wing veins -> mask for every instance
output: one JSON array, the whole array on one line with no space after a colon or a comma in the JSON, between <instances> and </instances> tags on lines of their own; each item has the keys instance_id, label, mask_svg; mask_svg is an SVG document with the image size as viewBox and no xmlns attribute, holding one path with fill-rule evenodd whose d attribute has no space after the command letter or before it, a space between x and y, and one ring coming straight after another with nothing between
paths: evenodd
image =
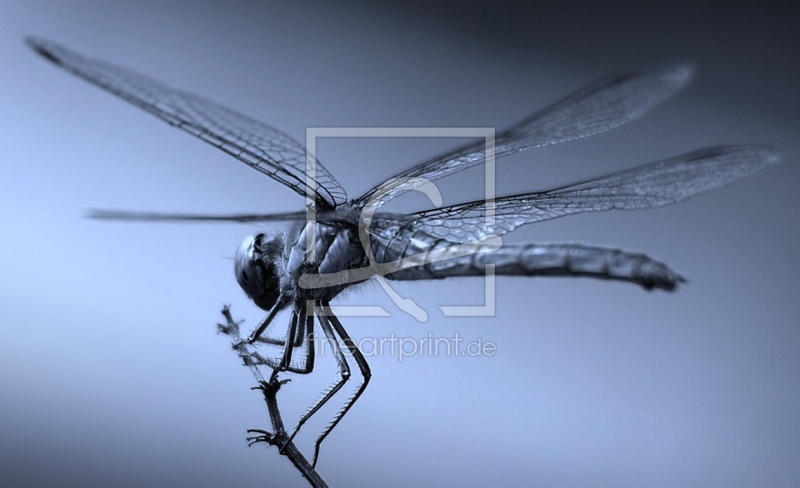
<instances>
[{"instance_id":1,"label":"wing veins","mask_svg":"<svg viewBox=\"0 0 800 488\"><path fill-rule=\"evenodd\" d=\"M578 139L609 130L636 118L671 96L685 85L691 78L693 71L690 66L682 65L661 71L620 76L592 84L541 110L502 132L495 140L494 153L495 158L536 147ZM483 142L471 143L410 168L372 189L355 201L361 205L374 201L378 206L420 185L407 180L415 178L434 180L485 162L486 150Z\"/></svg>"},{"instance_id":2,"label":"wing veins","mask_svg":"<svg viewBox=\"0 0 800 488\"><path fill-rule=\"evenodd\" d=\"M220 149L303 196L314 195L315 202L320 209L331 209L347 200L346 193L330 172L320 163L316 163L316 178L310 190L306 182L306 151L302 145L286 134L268 125L216 103L193 94L172 88L156 80L128 69L80 55L52 42L42 39L29 38L25 41L46 59L87 81L116 95L178 128Z\"/></svg>"},{"instance_id":3,"label":"wing veins","mask_svg":"<svg viewBox=\"0 0 800 488\"><path fill-rule=\"evenodd\" d=\"M665 160L578 183L542 192L533 192L503 197L489 202L481 200L409 214L404 224L423 231L431 235L461 242L474 240L491 235L502 235L520 226L578 213L594 211L643 209L676 203L699 193L705 192L751 175L780 160L776 154L764 148L748 146L723 146L702 149ZM487 223L487 210L492 210L494 223Z\"/></svg>"}]
</instances>

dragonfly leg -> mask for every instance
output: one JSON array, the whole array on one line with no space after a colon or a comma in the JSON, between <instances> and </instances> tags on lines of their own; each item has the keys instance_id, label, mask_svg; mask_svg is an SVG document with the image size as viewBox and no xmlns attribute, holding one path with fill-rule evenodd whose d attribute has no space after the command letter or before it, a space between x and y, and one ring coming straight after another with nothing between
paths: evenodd
<instances>
[{"instance_id":1,"label":"dragonfly leg","mask_svg":"<svg viewBox=\"0 0 800 488\"><path fill-rule=\"evenodd\" d=\"M359 368L363 381L353 395L349 398L316 440L312 465L315 466L317 461L320 447L323 441L360 397L365 390L371 377L371 372L368 364L365 358L345 329L339 320L331 310L328 303L324 302L321 307L322 314L319 315L321 322L328 322L332 325L335 332L341 339L343 343L355 360Z\"/></svg>"},{"instance_id":2,"label":"dragonfly leg","mask_svg":"<svg viewBox=\"0 0 800 488\"><path fill-rule=\"evenodd\" d=\"M270 311L268 315L250 335L246 340L246 342L251 343L258 341L278 345L283 344L283 341L275 340L276 339L261 338L261 336L273 322L279 311L280 311L285 307L287 302L284 298L280 298Z\"/></svg>"},{"instance_id":3,"label":"dragonfly leg","mask_svg":"<svg viewBox=\"0 0 800 488\"><path fill-rule=\"evenodd\" d=\"M272 433L263 429L248 429L246 433L254 434L258 435L249 436L245 439L247 440L249 448L258 443L265 443L271 445L273 444L276 436Z\"/></svg>"},{"instance_id":4,"label":"dragonfly leg","mask_svg":"<svg viewBox=\"0 0 800 488\"><path fill-rule=\"evenodd\" d=\"M248 356L254 365L265 365L271 368L274 373L286 371L299 374L307 374L313 371L315 356L313 334L314 329L313 315L308 315L303 308L299 307L292 312L287 337L283 340L272 339L270 342L258 340L271 344L283 346L283 350L279 359L262 354L255 350L248 350Z\"/></svg>"},{"instance_id":5,"label":"dragonfly leg","mask_svg":"<svg viewBox=\"0 0 800 488\"><path fill-rule=\"evenodd\" d=\"M319 318L319 323L336 360L341 377L327 388L320 399L312 405L299 421L289 440L293 439L305 423L309 419L338 392L350 378L351 370L342 347L342 343L355 358L362 376L363 381L354 395L350 397L317 439L315 449L312 466L316 465L321 442L338 423L365 389L370 378L371 373L365 359L336 317L333 314L328 304L324 303L320 306L315 306L315 314Z\"/></svg>"},{"instance_id":6,"label":"dragonfly leg","mask_svg":"<svg viewBox=\"0 0 800 488\"><path fill-rule=\"evenodd\" d=\"M292 325L293 331L289 336L294 336L294 341L287 337L287 348L290 344L293 353L290 358L285 362L285 366L283 370L299 374L308 374L312 372L314 367L315 352L314 335L314 315L306 313L305 307L300 307L295 311L296 317L296 322L293 321ZM301 350L304 351L304 359L301 363L295 364L290 361L292 357L296 358L298 356L293 352Z\"/></svg>"},{"instance_id":7,"label":"dragonfly leg","mask_svg":"<svg viewBox=\"0 0 800 488\"><path fill-rule=\"evenodd\" d=\"M289 439L290 441L294 438L305 423L309 419L340 390L350 377L350 369L345 356L337 339L333 328L322 314L318 315L321 328L331 349L338 366L340 378L325 389L321 398L317 401L302 415Z\"/></svg>"},{"instance_id":8,"label":"dragonfly leg","mask_svg":"<svg viewBox=\"0 0 800 488\"><path fill-rule=\"evenodd\" d=\"M283 344L283 351L280 363L278 367L278 371L285 371L289 368L294 350L295 338L298 335L297 330L298 324L300 321L298 315L298 310L294 310L292 314L287 336Z\"/></svg>"},{"instance_id":9,"label":"dragonfly leg","mask_svg":"<svg viewBox=\"0 0 800 488\"><path fill-rule=\"evenodd\" d=\"M251 344L254 342L266 343L272 345L283 346L283 350L279 361L273 357L263 355L249 347L245 348L246 353L250 360L255 365L265 365L271 368L274 372L287 370L286 365L290 362L292 354L292 347L296 334L297 321L298 323L297 311L293 311L290 321L290 325L288 331L288 337L282 340L274 338L264 338L258 337L255 341L250 339L254 336L251 334L250 338L242 340L239 345ZM267 325L264 330L271 324L274 314L270 314L262 323Z\"/></svg>"}]
</instances>

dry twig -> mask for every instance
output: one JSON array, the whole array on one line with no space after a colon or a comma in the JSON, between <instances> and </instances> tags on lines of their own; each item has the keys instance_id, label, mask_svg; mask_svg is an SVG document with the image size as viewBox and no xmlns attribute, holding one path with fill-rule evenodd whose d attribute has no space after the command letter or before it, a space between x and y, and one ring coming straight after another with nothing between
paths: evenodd
<instances>
[{"instance_id":1,"label":"dry twig","mask_svg":"<svg viewBox=\"0 0 800 488\"><path fill-rule=\"evenodd\" d=\"M270 368L269 379L265 379L259 367L269 367L260 359L260 355L250 348L254 347L241 337L239 328L240 322L233 321L228 305L221 310L227 324L218 324L218 331L232 337L232 347L242 359L245 366L249 368L260 384L252 389L261 390L266 403L272 425L272 432L260 429L249 429L247 433L256 434L247 438L250 445L262 442L278 448L279 453L287 457L314 488L322 488L328 486L290 438L284 426L277 399L277 393L282 385L291 380L278 380L278 370Z\"/></svg>"}]
</instances>

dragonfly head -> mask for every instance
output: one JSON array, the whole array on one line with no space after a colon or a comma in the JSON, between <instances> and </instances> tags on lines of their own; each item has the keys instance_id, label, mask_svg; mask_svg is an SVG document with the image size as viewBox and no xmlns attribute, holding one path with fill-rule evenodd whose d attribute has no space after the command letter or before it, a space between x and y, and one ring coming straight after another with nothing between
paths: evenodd
<instances>
[{"instance_id":1,"label":"dragonfly head","mask_svg":"<svg viewBox=\"0 0 800 488\"><path fill-rule=\"evenodd\" d=\"M264 310L269 311L276 303L280 295L280 280L275 268L283 246L279 235L269 240L265 234L259 234L245 239L237 251L235 258L235 273L238 284L255 304Z\"/></svg>"}]
</instances>

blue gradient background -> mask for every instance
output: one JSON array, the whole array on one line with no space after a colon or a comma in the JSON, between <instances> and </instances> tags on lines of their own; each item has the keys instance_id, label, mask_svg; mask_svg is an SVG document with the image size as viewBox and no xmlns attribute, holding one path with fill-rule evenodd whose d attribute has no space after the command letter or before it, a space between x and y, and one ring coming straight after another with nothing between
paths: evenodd
<instances>
[{"instance_id":1,"label":"blue gradient background","mask_svg":"<svg viewBox=\"0 0 800 488\"><path fill-rule=\"evenodd\" d=\"M297 210L303 200L223 154L44 62L21 43L25 35L43 35L83 53L122 64L255 116L303 140L305 126L505 126L593 80L631 67L691 60L702 69L693 86L639 121L601 136L514 156L497 165L498 194L547 188L720 143L765 143L780 148L786 163L747 180L670 208L578 216L521 229L510 239L589 243L645 252L670 264L690 279L676 294L644 292L634 286L581 279L499 279L496 318L444 318L436 305L475 304L483 299L481 279L396 285L395 289L431 312L424 325L399 312L376 285L344 297L342 304L382 304L393 318L350 318L345 322L353 337L458 335L496 343L498 353L492 358L372 357L373 385L324 445L318 471L335 486L800 486L800 341L797 243L800 174L797 16L791 6L762 1L753 7L661 4L569 3L496 4L419 2L400 7L353 3L174 2L162 0L113 5L106 2L0 1L0 229L0 486L307 486L289 462L271 449L245 447L245 429L270 425L252 379L213 327L225 302L252 327L262 316L243 296L233 279L231 257L242 238L260 228L240 225L154 225L95 222L81 217L91 208L219 213ZM397 171L458 143L446 140L323 140L318 155L355 196ZM307 404L336 371L322 360L317 378L297 379L285 393L287 410ZM481 197L483 181L478 170L465 172L440 185L447 203Z\"/></svg>"}]
</instances>

